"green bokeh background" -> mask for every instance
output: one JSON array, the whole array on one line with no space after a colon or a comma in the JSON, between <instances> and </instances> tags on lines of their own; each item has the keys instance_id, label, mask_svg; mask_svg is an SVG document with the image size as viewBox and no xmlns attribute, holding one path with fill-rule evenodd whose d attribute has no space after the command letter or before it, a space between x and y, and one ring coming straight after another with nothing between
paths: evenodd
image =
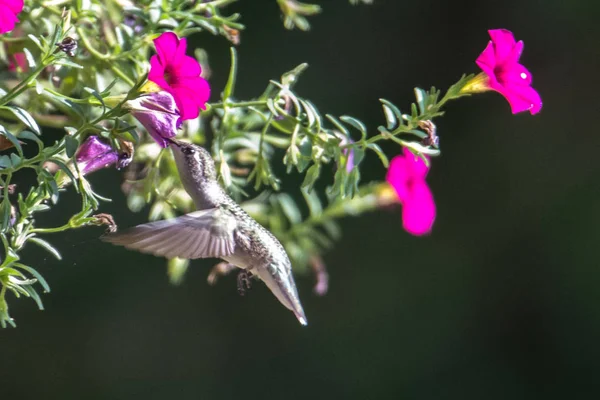
<instances>
[{"instance_id":1,"label":"green bokeh background","mask_svg":"<svg viewBox=\"0 0 600 400\"><path fill-rule=\"evenodd\" d=\"M377 98L388 98L406 111L414 86L446 88L466 72L478 72L474 60L488 43L487 28L510 28L526 45L522 61L529 69L545 104L539 116L513 115L502 96L490 93L449 103L446 116L437 121L443 155L435 160L429 178L439 211L432 236L415 239L402 230L399 209L386 210L343 221L344 239L325 258L332 279L329 295L320 298L312 294L313 276L296 278L310 325L303 329L261 284L244 297L237 296L234 277L228 277L212 288L205 283L211 261L194 261L181 288L168 284L164 260L106 245L97 239L102 229L89 228L47 238L64 253L60 262L35 248L27 248L25 261L40 268L53 289L44 299L46 310L40 313L31 300L10 300L19 327L0 331L0 399L501 399L596 398L600 393L600 280L599 249L600 199L597 76L600 69L600 7L596 1L423 1L375 0L375 5L351 7L346 0L322 1L325 13L311 19L312 32L284 31L275 0L245 0L229 7L242 13L247 30L242 32L237 97L246 99L260 94L267 82L304 61L311 65L295 89L311 100L325 113L355 115L373 129L384 121ZM113 214L122 227L144 222L147 213L130 214L119 190L120 172L106 169L91 178L98 192L115 199L101 210ZM207 49L211 57L213 101L223 88L229 65L228 44L222 39L199 34L191 40ZM65 194L54 213L40 216L39 226L60 225L77 205L75 196ZM364 179L381 179L386 172L372 153L366 160ZM396 146L387 146L390 156L399 150Z\"/></svg>"}]
</instances>

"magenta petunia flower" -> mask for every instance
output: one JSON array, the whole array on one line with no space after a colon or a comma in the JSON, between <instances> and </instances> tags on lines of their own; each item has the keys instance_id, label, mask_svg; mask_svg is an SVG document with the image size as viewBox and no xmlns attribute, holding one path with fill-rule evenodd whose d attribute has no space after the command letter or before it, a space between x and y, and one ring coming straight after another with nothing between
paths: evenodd
<instances>
[{"instance_id":1,"label":"magenta petunia flower","mask_svg":"<svg viewBox=\"0 0 600 400\"><path fill-rule=\"evenodd\" d=\"M177 132L177 125L180 118L180 115L176 108L174 99L172 95L165 91L161 91L142 95L135 99L125 102L124 107L130 110L131 114L141 123L156 142L162 147L167 147L168 143L167 139L175 136Z\"/></svg>"},{"instance_id":2,"label":"magenta petunia flower","mask_svg":"<svg viewBox=\"0 0 600 400\"><path fill-rule=\"evenodd\" d=\"M0 0L0 34L2 34L13 30L15 23L19 22L17 15L19 13L23 10L24 4L24 0Z\"/></svg>"},{"instance_id":3,"label":"magenta petunia flower","mask_svg":"<svg viewBox=\"0 0 600 400\"><path fill-rule=\"evenodd\" d=\"M198 117L200 108L205 110L210 94L210 88L208 82L200 76L201 68L197 60L186 55L187 42L185 38L179 39L174 32L166 32L154 40L157 53L150 60L151 67L148 79L156 84L173 96L179 110L181 118L179 122Z\"/></svg>"},{"instance_id":4,"label":"magenta petunia flower","mask_svg":"<svg viewBox=\"0 0 600 400\"><path fill-rule=\"evenodd\" d=\"M417 236L426 234L431 231L436 214L436 209L434 199L425 179L429 168L422 159L416 156L404 147L403 154L397 156L392 159L387 173L386 180L394 189L400 202L403 207L402 213L403 225L406 231Z\"/></svg>"},{"instance_id":5,"label":"magenta petunia flower","mask_svg":"<svg viewBox=\"0 0 600 400\"><path fill-rule=\"evenodd\" d=\"M17 71L17 68L18 69L23 72L27 72L29 68L25 54L26 53L18 52L20 53L16 53L9 57L10 62L9 60L8 70L12 72Z\"/></svg>"},{"instance_id":6,"label":"magenta petunia flower","mask_svg":"<svg viewBox=\"0 0 600 400\"><path fill-rule=\"evenodd\" d=\"M510 104L513 114L529 110L532 115L537 113L541 110L542 102L540 95L531 86L532 78L531 74L519 61L524 45L522 41L516 42L512 33L504 29L488 30L491 40L487 47L476 60L477 65L483 70L487 78L483 82L479 82L480 91L485 90L494 90L502 94Z\"/></svg>"}]
</instances>

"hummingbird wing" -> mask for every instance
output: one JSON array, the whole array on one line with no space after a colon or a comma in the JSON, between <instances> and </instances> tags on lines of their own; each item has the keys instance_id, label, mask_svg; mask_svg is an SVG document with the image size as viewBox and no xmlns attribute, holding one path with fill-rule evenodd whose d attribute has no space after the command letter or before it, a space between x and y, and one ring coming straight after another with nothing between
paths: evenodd
<instances>
[{"instance_id":1,"label":"hummingbird wing","mask_svg":"<svg viewBox=\"0 0 600 400\"><path fill-rule=\"evenodd\" d=\"M139 225L125 231L104 235L101 239L107 242L145 253L172 258L177 257L186 259L207 258L220 258L233 254L235 247L235 243L233 234L236 227L236 219L228 212L220 208L214 208L193 212L176 218Z\"/></svg>"}]
</instances>

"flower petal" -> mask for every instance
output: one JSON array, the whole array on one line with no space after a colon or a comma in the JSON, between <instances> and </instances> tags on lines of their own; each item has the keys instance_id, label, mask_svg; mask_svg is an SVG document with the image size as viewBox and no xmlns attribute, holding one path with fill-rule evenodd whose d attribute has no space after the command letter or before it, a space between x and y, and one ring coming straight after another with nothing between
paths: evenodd
<instances>
[{"instance_id":1,"label":"flower petal","mask_svg":"<svg viewBox=\"0 0 600 400\"><path fill-rule=\"evenodd\" d=\"M179 39L175 33L171 32L165 32L155 39L154 38L154 42L159 59L163 67L167 67L168 63L172 62L173 58L176 54L179 43Z\"/></svg>"},{"instance_id":2,"label":"flower petal","mask_svg":"<svg viewBox=\"0 0 600 400\"><path fill-rule=\"evenodd\" d=\"M19 21L14 12L6 5L0 3L0 34L8 32L14 29L15 23Z\"/></svg>"},{"instance_id":3,"label":"flower petal","mask_svg":"<svg viewBox=\"0 0 600 400\"><path fill-rule=\"evenodd\" d=\"M498 29L494 30L490 30L488 31L494 45L496 62L498 64L502 64L512 51L516 43L513 34L509 31L505 29Z\"/></svg>"},{"instance_id":4,"label":"flower petal","mask_svg":"<svg viewBox=\"0 0 600 400\"><path fill-rule=\"evenodd\" d=\"M429 168L426 164L421 157L413 154L408 148L404 147L403 150L403 154L407 161L407 168L409 169L409 173L412 179L416 179L420 180L425 179L428 172Z\"/></svg>"},{"instance_id":5,"label":"flower petal","mask_svg":"<svg viewBox=\"0 0 600 400\"><path fill-rule=\"evenodd\" d=\"M98 137L94 135L88 137L81 145L78 150L75 156L76 162L79 163L86 162L92 159L105 154L113 150L111 145Z\"/></svg>"},{"instance_id":6,"label":"flower petal","mask_svg":"<svg viewBox=\"0 0 600 400\"><path fill-rule=\"evenodd\" d=\"M538 92L530 86L514 86L510 90L502 92L509 103L513 114L525 111L529 111L533 115L538 113L542 107L542 101Z\"/></svg>"},{"instance_id":7,"label":"flower petal","mask_svg":"<svg viewBox=\"0 0 600 400\"><path fill-rule=\"evenodd\" d=\"M485 72L489 75L493 75L493 72L496 65L496 57L495 53L494 44L490 40L488 45L476 60L476 64Z\"/></svg>"},{"instance_id":8,"label":"flower petal","mask_svg":"<svg viewBox=\"0 0 600 400\"><path fill-rule=\"evenodd\" d=\"M22 0L2 0L0 3L4 4L7 8L8 8L15 14L16 14L20 13L23 9L24 5L24 1Z\"/></svg>"},{"instance_id":9,"label":"flower petal","mask_svg":"<svg viewBox=\"0 0 600 400\"><path fill-rule=\"evenodd\" d=\"M409 196L403 204L402 216L404 229L411 234L419 236L429 233L431 231L436 215L436 208L433 196L427 184L423 181L412 186Z\"/></svg>"},{"instance_id":10,"label":"flower petal","mask_svg":"<svg viewBox=\"0 0 600 400\"><path fill-rule=\"evenodd\" d=\"M401 155L398 155L391 160L389 168L386 176L386 180L394 189L400 201L403 202L408 196L408 190L409 173L407 165L407 161L405 157Z\"/></svg>"},{"instance_id":11,"label":"flower petal","mask_svg":"<svg viewBox=\"0 0 600 400\"><path fill-rule=\"evenodd\" d=\"M152 81L164 89L168 88L168 84L164 78L165 69L163 63L162 65L160 59L157 55L151 56L150 63L151 66L148 78L151 82Z\"/></svg>"},{"instance_id":12,"label":"flower petal","mask_svg":"<svg viewBox=\"0 0 600 400\"><path fill-rule=\"evenodd\" d=\"M532 81L532 77L530 72L521 64L512 64L508 69L504 70L498 71L496 76L499 83L504 86L509 87L513 85L526 86L530 86Z\"/></svg>"},{"instance_id":13,"label":"flower petal","mask_svg":"<svg viewBox=\"0 0 600 400\"><path fill-rule=\"evenodd\" d=\"M129 109L132 115L142 124L157 143L163 147L167 147L168 143L165 138L175 137L180 117L180 113L176 110L174 97L166 91L162 91L143 95L135 99L127 101L124 105L125 108Z\"/></svg>"},{"instance_id":14,"label":"flower petal","mask_svg":"<svg viewBox=\"0 0 600 400\"><path fill-rule=\"evenodd\" d=\"M170 64L174 67L174 72L178 73L181 72L180 66L186 56L187 45L187 41L185 38L179 39L179 41L175 52L173 55L173 59L169 60Z\"/></svg>"},{"instance_id":15,"label":"flower petal","mask_svg":"<svg viewBox=\"0 0 600 400\"><path fill-rule=\"evenodd\" d=\"M96 157L85 164L81 170L82 174L85 175L96 171L100 169L105 168L116 163L119 159L119 154L115 151Z\"/></svg>"},{"instance_id":16,"label":"flower petal","mask_svg":"<svg viewBox=\"0 0 600 400\"><path fill-rule=\"evenodd\" d=\"M510 52L502 62L502 63L507 65L518 64L518 62L520 58L524 48L524 44L523 41L518 41Z\"/></svg>"},{"instance_id":17,"label":"flower petal","mask_svg":"<svg viewBox=\"0 0 600 400\"><path fill-rule=\"evenodd\" d=\"M187 77L198 77L201 73L201 67L197 60L192 57L185 55L182 56L178 64L173 68L173 73L175 74L173 82L177 82L180 78Z\"/></svg>"}]
</instances>

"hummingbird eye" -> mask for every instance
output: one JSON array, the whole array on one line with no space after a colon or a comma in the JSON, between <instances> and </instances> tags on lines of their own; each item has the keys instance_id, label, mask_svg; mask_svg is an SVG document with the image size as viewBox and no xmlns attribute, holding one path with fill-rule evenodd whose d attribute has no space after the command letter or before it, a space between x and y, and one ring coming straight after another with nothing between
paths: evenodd
<instances>
[{"instance_id":1,"label":"hummingbird eye","mask_svg":"<svg viewBox=\"0 0 600 400\"><path fill-rule=\"evenodd\" d=\"M182 152L186 155L191 155L195 153L196 152L194 148L190 147L184 147L182 150Z\"/></svg>"}]
</instances>

